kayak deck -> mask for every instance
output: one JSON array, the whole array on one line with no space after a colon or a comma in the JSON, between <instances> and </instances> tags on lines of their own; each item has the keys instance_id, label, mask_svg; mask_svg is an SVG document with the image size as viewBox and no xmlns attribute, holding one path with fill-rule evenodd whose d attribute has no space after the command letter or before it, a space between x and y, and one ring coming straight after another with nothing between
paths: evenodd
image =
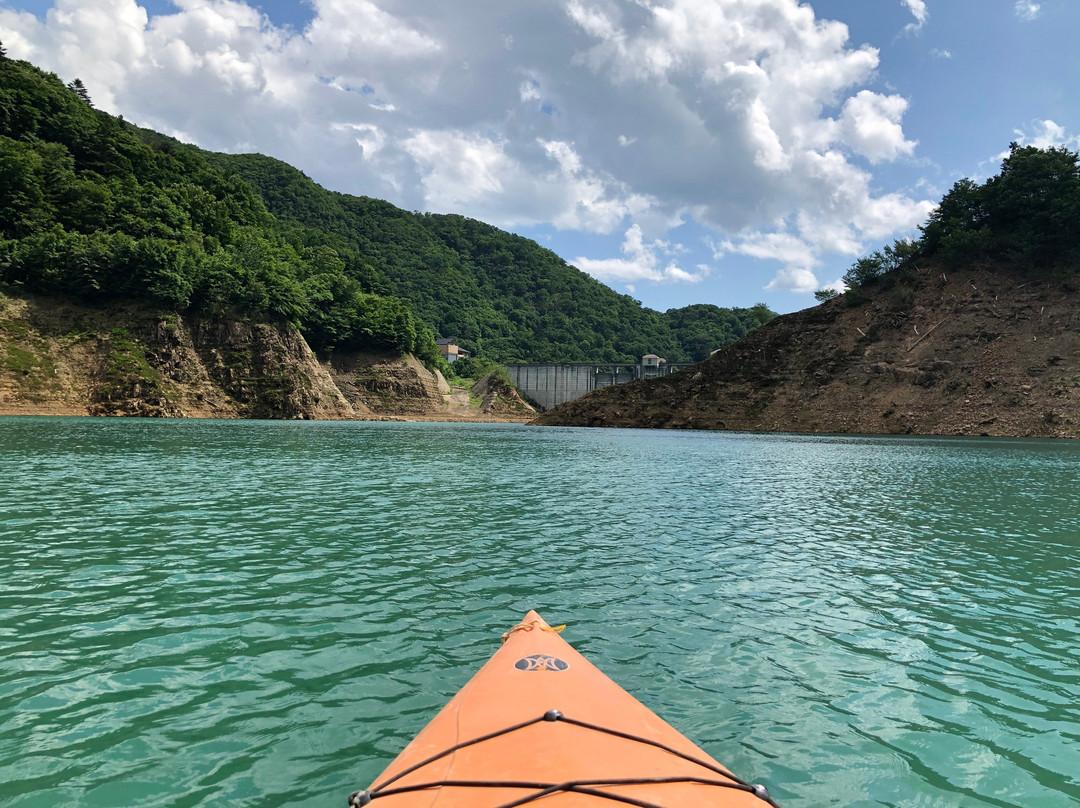
<instances>
[{"instance_id":1,"label":"kayak deck","mask_svg":"<svg viewBox=\"0 0 1080 808\"><path fill-rule=\"evenodd\" d=\"M565 808L615 803L662 808L760 808L774 804L763 787L750 785L738 778L606 676L562 639L536 612L530 611L523 621L505 634L503 645L400 754L366 791L356 792L348 799L351 807L377 802L386 808L509 808L539 800Z\"/></svg>"}]
</instances>

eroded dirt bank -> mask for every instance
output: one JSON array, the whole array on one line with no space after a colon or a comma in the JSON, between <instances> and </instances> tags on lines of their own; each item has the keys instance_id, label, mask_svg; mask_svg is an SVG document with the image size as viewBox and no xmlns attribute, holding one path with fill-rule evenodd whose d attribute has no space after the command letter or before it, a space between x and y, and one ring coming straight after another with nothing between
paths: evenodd
<instances>
[{"instance_id":1,"label":"eroded dirt bank","mask_svg":"<svg viewBox=\"0 0 1080 808\"><path fill-rule=\"evenodd\" d=\"M776 319L701 363L664 379L603 389L541 415L534 424L558 425L718 429L768 431L1056 437L1080 438L1080 282L1030 278L1016 273L975 271L944 272L938 267L926 267L907 285L868 288L865 302L852 307L842 298Z\"/></svg>"}]
</instances>

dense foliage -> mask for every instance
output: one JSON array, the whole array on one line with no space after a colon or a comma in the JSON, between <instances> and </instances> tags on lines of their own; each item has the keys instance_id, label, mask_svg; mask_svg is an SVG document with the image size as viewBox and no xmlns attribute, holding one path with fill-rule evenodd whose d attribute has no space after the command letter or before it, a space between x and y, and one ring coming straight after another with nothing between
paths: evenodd
<instances>
[{"instance_id":1,"label":"dense foliage","mask_svg":"<svg viewBox=\"0 0 1080 808\"><path fill-rule=\"evenodd\" d=\"M948 262L991 258L1039 271L1072 274L1080 263L1080 173L1077 153L1061 148L1020 147L1013 143L999 173L980 186L969 180L960 180L945 196L923 230L920 248L925 255L938 254Z\"/></svg>"},{"instance_id":2,"label":"dense foliage","mask_svg":"<svg viewBox=\"0 0 1080 808\"><path fill-rule=\"evenodd\" d=\"M422 318L433 325L440 335L453 338L473 353L501 361L627 361L651 352L673 361L700 360L775 315L762 304L749 309L697 305L662 313L642 307L638 301L616 292L573 267L537 243L463 216L410 213L381 200L326 192L294 167L261 155L214 155L207 158L238 173L254 186L277 218L302 224L348 242L377 268L394 293L410 301Z\"/></svg>"},{"instance_id":3,"label":"dense foliage","mask_svg":"<svg viewBox=\"0 0 1080 808\"><path fill-rule=\"evenodd\" d=\"M432 362L436 358L434 333L455 339L475 355L498 361L627 361L653 352L673 361L699 360L775 315L763 305L741 310L702 305L660 313L610 289L533 242L461 216L410 213L383 201L328 192L293 167L262 155L227 155L204 152L93 109L89 92L78 79L67 85L27 63L0 57L0 282L38 293L65 295L94 304L113 298L141 298L173 311L210 313L228 311L296 323L316 350L340 348L413 352Z\"/></svg>"},{"instance_id":4,"label":"dense foliage","mask_svg":"<svg viewBox=\"0 0 1080 808\"><path fill-rule=\"evenodd\" d=\"M0 282L34 292L69 296L92 304L115 298L142 298L169 310L213 313L227 311L298 324L315 349L342 347L413 352L432 360L437 356L433 337L405 301L384 295L386 284L351 245L273 217L247 181L212 165L196 150L181 148L166 138L145 135L119 119L93 109L86 89L77 80L70 86L22 61L0 60Z\"/></svg>"},{"instance_id":5,"label":"dense foliage","mask_svg":"<svg viewBox=\"0 0 1080 808\"><path fill-rule=\"evenodd\" d=\"M1080 265L1080 155L1063 148L1021 147L1013 142L998 174L980 185L969 179L957 181L922 227L920 239L898 241L856 261L844 277L850 301L859 301L858 288L884 279L896 281L910 271L918 259L936 257L949 266L974 263L994 267L1018 268L1037 274L1073 275ZM829 297L818 293L821 300Z\"/></svg>"}]
</instances>

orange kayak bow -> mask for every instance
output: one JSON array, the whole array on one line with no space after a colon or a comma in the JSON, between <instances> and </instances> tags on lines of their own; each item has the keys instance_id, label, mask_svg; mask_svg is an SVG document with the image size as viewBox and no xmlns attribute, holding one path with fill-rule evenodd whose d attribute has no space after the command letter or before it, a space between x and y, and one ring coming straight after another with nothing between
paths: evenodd
<instances>
[{"instance_id":1,"label":"orange kayak bow","mask_svg":"<svg viewBox=\"0 0 1080 808\"><path fill-rule=\"evenodd\" d=\"M764 787L740 780L591 664L533 610L504 635L502 646L366 790L353 793L347 803L355 808L377 802L379 808L506 808L540 801L561 808L587 808L618 803L649 808L763 808L774 804Z\"/></svg>"}]
</instances>

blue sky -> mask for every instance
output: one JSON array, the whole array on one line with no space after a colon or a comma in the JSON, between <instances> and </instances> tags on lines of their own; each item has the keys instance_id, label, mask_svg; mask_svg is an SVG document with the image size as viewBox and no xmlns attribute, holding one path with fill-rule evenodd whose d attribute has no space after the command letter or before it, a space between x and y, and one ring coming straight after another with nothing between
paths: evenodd
<instances>
[{"instance_id":1,"label":"blue sky","mask_svg":"<svg viewBox=\"0 0 1080 808\"><path fill-rule=\"evenodd\" d=\"M1079 57L1073 41L1080 28L1080 4L1072 0L556 0L477 0L437 3L415 0L0 0L0 38L11 57L28 59L65 79L82 78L98 107L212 150L261 152L288 161L331 190L384 198L407 209L462 213L536 239L578 267L657 310L700 302L743 307L762 300L781 313L813 305L812 290L835 284L856 258L916 229L953 181L993 175L1010 143L1080 146Z\"/></svg>"}]
</instances>

